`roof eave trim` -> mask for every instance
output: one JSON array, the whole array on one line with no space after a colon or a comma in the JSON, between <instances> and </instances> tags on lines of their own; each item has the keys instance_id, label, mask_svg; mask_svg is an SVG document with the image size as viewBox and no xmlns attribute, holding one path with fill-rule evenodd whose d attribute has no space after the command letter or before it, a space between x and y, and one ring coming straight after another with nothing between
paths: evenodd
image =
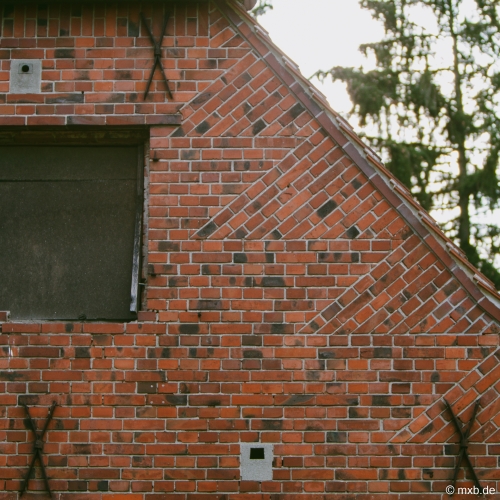
<instances>
[{"instance_id":1,"label":"roof eave trim","mask_svg":"<svg viewBox=\"0 0 500 500\"><path fill-rule=\"evenodd\" d=\"M429 221L433 221L432 217L416 202L407 189L382 163L377 154L359 138L348 122L332 109L324 96L301 74L297 65L273 43L267 32L234 0L214 0L218 7L246 40L268 64L275 73L340 146L344 152L363 172L370 181L421 238L428 247L441 261L481 308L500 323L500 296L486 277L471 264L460 259L453 258L449 251L450 246L460 253L460 249L447 237L435 223L429 229ZM424 221L420 214L425 214ZM480 279L472 279L476 275Z\"/></svg>"}]
</instances>

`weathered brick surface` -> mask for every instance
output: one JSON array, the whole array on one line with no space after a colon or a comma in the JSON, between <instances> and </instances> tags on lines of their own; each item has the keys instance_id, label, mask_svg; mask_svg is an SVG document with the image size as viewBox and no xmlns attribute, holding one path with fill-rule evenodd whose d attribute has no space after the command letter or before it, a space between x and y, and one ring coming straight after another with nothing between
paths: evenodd
<instances>
[{"instance_id":1,"label":"weathered brick surface","mask_svg":"<svg viewBox=\"0 0 500 500\"><path fill-rule=\"evenodd\" d=\"M9 125L149 126L145 252L147 279L139 321L128 323L10 323L7 313L0 312L0 500L15 499L32 453L32 434L26 425L23 403L33 406L32 413L41 424L53 400L59 404L47 435L44 455L51 486L60 499L110 500L355 499L441 499L451 480L459 441L443 401L444 397L466 423L476 399L482 401L468 449L483 484L499 490L500 420L498 335L500 327L498 310L462 271L384 180L375 167L364 160L332 117L304 90L303 83L238 9L220 1L169 4L172 13L164 43L164 62L175 100L168 103L158 74L146 103L142 97L152 61L152 49L139 20L140 8L159 32L165 7L161 3L57 4L3 6L0 12L0 133ZM273 442L276 456L272 482L240 481L239 442ZM42 93L34 95L9 94L10 61L23 58L43 59ZM39 469L26 499L44 489ZM472 485L462 470L459 485Z\"/></svg>"}]
</instances>

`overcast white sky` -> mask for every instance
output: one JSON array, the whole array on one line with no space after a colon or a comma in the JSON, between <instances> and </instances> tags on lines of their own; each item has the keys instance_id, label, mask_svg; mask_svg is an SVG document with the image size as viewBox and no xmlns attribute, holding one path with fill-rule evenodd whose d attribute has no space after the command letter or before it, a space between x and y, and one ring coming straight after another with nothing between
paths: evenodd
<instances>
[{"instance_id":1,"label":"overcast white sky","mask_svg":"<svg viewBox=\"0 0 500 500\"><path fill-rule=\"evenodd\" d=\"M369 12L360 8L358 0L286 0L273 0L274 9L259 18L259 21L270 34L273 41L292 59L299 65L303 74L308 78L319 69L327 70L334 66L360 66L365 59L358 50L359 44L378 41L384 36L381 24L373 20ZM322 83L314 79L313 84L327 96L330 103L335 110L342 113L350 111L351 105L344 86L340 81L334 84L330 81Z\"/></svg>"},{"instance_id":2,"label":"overcast white sky","mask_svg":"<svg viewBox=\"0 0 500 500\"><path fill-rule=\"evenodd\" d=\"M303 75L309 79L318 69L327 70L335 66L349 66L358 67L364 64L366 69L366 60L358 49L359 45L382 40L384 33L382 24L372 18L370 12L360 7L358 0L273 0L274 9L259 18L259 22L269 33L274 43L299 65ZM322 83L315 79L311 82L327 97L333 109L344 115L350 111L352 105L342 82L333 83L330 79ZM478 221L498 224L500 220L500 208L491 213L476 215ZM452 216L458 215L458 208L454 214L433 211L432 215L440 222L445 222ZM426 16L423 12L419 17L421 23L426 24ZM500 256L495 263L500 267ZM355 121L351 120L352 125L356 127Z\"/></svg>"}]
</instances>

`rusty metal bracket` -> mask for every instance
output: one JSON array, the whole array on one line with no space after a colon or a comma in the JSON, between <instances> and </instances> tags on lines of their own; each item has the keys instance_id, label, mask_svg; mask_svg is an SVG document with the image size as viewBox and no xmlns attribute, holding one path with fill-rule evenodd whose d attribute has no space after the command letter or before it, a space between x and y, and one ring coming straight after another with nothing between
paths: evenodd
<instances>
[{"instance_id":1,"label":"rusty metal bracket","mask_svg":"<svg viewBox=\"0 0 500 500\"><path fill-rule=\"evenodd\" d=\"M42 458L43 444L43 438L52 418L57 403L53 402L51 406L44 426L41 432L37 431L37 427L30 414L28 406L24 404L22 404L27 414L30 425L35 437L34 446L34 451L31 463L30 464L28 472L22 484L20 495L21 498L27 488L30 476L37 458L38 458L46 488L51 498L53 498Z\"/></svg>"},{"instance_id":2,"label":"rusty metal bracket","mask_svg":"<svg viewBox=\"0 0 500 500\"><path fill-rule=\"evenodd\" d=\"M446 405L452 416L452 418L460 437L460 446L453 479L453 487L455 487L459 471L460 471L462 461L465 457L471 471L476 487L482 492L483 490L480 483L470 459L468 454L469 438L470 433L473 426L480 403L478 399L475 404L472 416L468 424L463 427L458 419L453 412L452 408L448 401L444 400Z\"/></svg>"},{"instance_id":3,"label":"rusty metal bracket","mask_svg":"<svg viewBox=\"0 0 500 500\"><path fill-rule=\"evenodd\" d=\"M169 87L169 83L166 77L163 66L161 60L161 48L167 25L169 18L168 12L165 16L161 34L159 41L157 42L154 37L152 31L152 27L150 28L142 12L141 12L140 16L143 23L148 33L154 48L154 63L146 88L144 95L145 100L149 92L151 83L157 66L160 68L166 87L170 99L173 99L173 97Z\"/></svg>"}]
</instances>

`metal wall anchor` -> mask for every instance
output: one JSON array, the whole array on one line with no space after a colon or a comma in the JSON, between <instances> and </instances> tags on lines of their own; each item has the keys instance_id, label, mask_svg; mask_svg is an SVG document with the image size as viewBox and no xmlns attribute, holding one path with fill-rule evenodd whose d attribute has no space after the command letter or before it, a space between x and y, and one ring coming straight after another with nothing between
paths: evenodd
<instances>
[{"instance_id":1,"label":"metal wall anchor","mask_svg":"<svg viewBox=\"0 0 500 500\"><path fill-rule=\"evenodd\" d=\"M20 493L21 498L27 488L30 476L37 458L38 458L40 465L43 478L48 492L51 498L53 498L42 458L43 444L43 438L52 418L57 403L54 401L49 410L48 416L45 422L45 424L41 432L38 431L35 423L31 417L28 406L24 404L22 405L26 411L31 428L35 436L34 449L33 457L27 474L24 481L23 481Z\"/></svg>"},{"instance_id":2,"label":"metal wall anchor","mask_svg":"<svg viewBox=\"0 0 500 500\"><path fill-rule=\"evenodd\" d=\"M463 427L453 412L452 408L448 401L444 400L452 416L452 418L459 433L460 437L460 447L453 478L453 487L455 487L462 461L465 457L471 471L476 486L482 492L483 490L469 457L468 453L469 437L479 406L479 400L476 401L471 419L467 425Z\"/></svg>"},{"instance_id":3,"label":"metal wall anchor","mask_svg":"<svg viewBox=\"0 0 500 500\"><path fill-rule=\"evenodd\" d=\"M169 97L173 100L173 97L169 87L169 83L164 71L161 60L161 48L166 28L169 18L169 14L166 15L164 19L164 23L159 41L157 43L153 35L152 30L147 23L143 13L141 13L141 19L147 30L151 41L153 45L154 49L154 56L155 58L154 63L146 88L144 95L144 100L147 97L154 74L157 66L159 66L164 80Z\"/></svg>"}]
</instances>

